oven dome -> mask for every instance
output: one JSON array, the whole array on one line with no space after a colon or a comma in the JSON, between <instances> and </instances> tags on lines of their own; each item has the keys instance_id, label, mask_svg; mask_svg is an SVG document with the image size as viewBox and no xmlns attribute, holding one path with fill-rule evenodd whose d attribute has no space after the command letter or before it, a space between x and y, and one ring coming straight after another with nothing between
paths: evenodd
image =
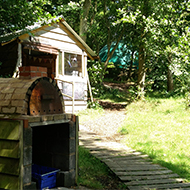
<instances>
[{"instance_id":1,"label":"oven dome","mask_svg":"<svg viewBox=\"0 0 190 190\"><path fill-rule=\"evenodd\" d=\"M46 77L42 77L38 78L27 79L7 78L0 78L0 114L12 114L31 115L35 116L36 115L59 114L64 113L65 109L64 102L62 94L57 85L55 81L50 78Z\"/></svg>"}]
</instances>

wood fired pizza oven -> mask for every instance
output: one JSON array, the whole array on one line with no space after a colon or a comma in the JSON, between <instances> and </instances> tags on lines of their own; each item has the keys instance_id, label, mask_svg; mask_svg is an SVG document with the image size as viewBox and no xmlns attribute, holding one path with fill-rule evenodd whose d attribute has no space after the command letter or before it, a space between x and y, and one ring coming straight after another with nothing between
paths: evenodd
<instances>
[{"instance_id":1,"label":"wood fired pizza oven","mask_svg":"<svg viewBox=\"0 0 190 190\"><path fill-rule=\"evenodd\" d=\"M57 185L63 187L68 187L76 184L77 168L77 159L78 137L78 117L72 114L66 114L64 110L64 101L61 93L55 81L47 77L42 77L38 78L1 78L0 81L0 162L2 167L0 167L0 189L15 189L19 190L24 189L36 189L36 182L32 182L32 165L36 164L59 169L59 172L57 178Z\"/></svg>"}]
</instances>

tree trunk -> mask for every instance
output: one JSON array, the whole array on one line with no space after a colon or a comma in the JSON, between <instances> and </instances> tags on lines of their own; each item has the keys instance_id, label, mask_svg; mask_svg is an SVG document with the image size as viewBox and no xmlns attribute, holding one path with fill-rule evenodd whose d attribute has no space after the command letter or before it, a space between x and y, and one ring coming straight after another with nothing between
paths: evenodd
<instances>
[{"instance_id":1,"label":"tree trunk","mask_svg":"<svg viewBox=\"0 0 190 190\"><path fill-rule=\"evenodd\" d=\"M91 0L85 0L82 10L82 13L80 19L80 29L79 34L82 39L86 42L87 34L87 27L88 23L87 23L89 11L91 4Z\"/></svg>"},{"instance_id":2,"label":"tree trunk","mask_svg":"<svg viewBox=\"0 0 190 190\"><path fill-rule=\"evenodd\" d=\"M131 78L131 74L133 65L134 58L132 57L134 57L134 53L135 51L133 49L131 56L131 60L128 73L127 75L127 79L126 80L130 79Z\"/></svg>"},{"instance_id":3,"label":"tree trunk","mask_svg":"<svg viewBox=\"0 0 190 190\"><path fill-rule=\"evenodd\" d=\"M108 46L108 51L107 58L104 64L104 69L103 67L100 77L102 81L104 76L104 75L108 65L109 61L113 55L119 44L119 43L123 36L125 30L125 26L123 26L123 28L118 38L114 47L110 53L111 43L106 45Z\"/></svg>"},{"instance_id":4,"label":"tree trunk","mask_svg":"<svg viewBox=\"0 0 190 190\"><path fill-rule=\"evenodd\" d=\"M167 91L170 92L174 90L173 79L172 71L171 71L169 67L168 66L167 77Z\"/></svg>"},{"instance_id":5,"label":"tree trunk","mask_svg":"<svg viewBox=\"0 0 190 190\"><path fill-rule=\"evenodd\" d=\"M139 49L139 64L138 81L139 93L139 97L137 98L143 98L144 96L145 79L146 72L145 71L145 46L143 41L146 36L145 27L145 22L142 22L141 37L141 41ZM150 1L148 0L143 0L142 3L143 3L142 10L142 15L146 17L147 18L150 14Z\"/></svg>"},{"instance_id":6,"label":"tree trunk","mask_svg":"<svg viewBox=\"0 0 190 190\"><path fill-rule=\"evenodd\" d=\"M139 98L143 97L144 95L145 78L145 73L146 75L145 70L145 57L144 53L145 49L144 51L144 46L141 46L139 50L139 64L138 79L138 84L140 95L139 93Z\"/></svg>"}]
</instances>

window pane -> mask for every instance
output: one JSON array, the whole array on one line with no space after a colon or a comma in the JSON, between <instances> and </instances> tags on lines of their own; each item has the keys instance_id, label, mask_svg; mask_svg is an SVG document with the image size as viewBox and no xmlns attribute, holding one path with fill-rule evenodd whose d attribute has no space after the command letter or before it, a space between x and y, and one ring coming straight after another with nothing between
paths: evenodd
<instances>
[{"instance_id":1,"label":"window pane","mask_svg":"<svg viewBox=\"0 0 190 190\"><path fill-rule=\"evenodd\" d=\"M82 56L80 55L68 53L65 53L64 56L64 71L65 75L81 76L82 76Z\"/></svg>"}]
</instances>

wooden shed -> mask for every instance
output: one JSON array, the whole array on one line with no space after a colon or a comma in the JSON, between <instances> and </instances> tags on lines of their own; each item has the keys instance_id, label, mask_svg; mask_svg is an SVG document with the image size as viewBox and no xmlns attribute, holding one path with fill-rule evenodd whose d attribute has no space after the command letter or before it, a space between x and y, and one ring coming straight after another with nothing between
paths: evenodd
<instances>
[{"instance_id":1,"label":"wooden shed","mask_svg":"<svg viewBox=\"0 0 190 190\"><path fill-rule=\"evenodd\" d=\"M69 25L63 18L51 20L45 24L36 23L35 25L26 28L26 29L2 36L0 36L0 40L1 44L0 49L0 77L12 77L17 78L20 74L19 68L25 66L28 68L28 66L43 67L47 67L47 76L56 80L58 86L63 94L66 112L75 112L79 110L87 108L87 83L88 79L87 66L87 61L88 57L93 60L97 57L93 51L79 36Z\"/></svg>"}]
</instances>

